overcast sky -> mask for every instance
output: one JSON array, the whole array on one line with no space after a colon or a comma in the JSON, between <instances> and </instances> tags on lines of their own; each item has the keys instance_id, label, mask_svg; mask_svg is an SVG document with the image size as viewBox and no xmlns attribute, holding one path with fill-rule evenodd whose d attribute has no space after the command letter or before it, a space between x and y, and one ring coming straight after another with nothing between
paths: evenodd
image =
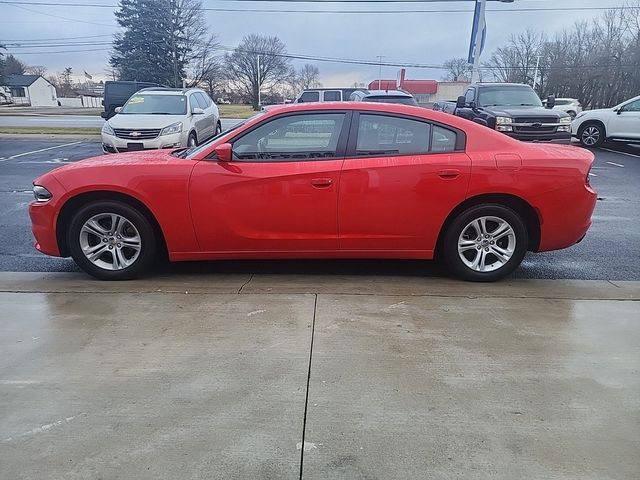
<instances>
[{"instance_id":1,"label":"overcast sky","mask_svg":"<svg viewBox=\"0 0 640 480\"><path fill-rule=\"evenodd\" d=\"M473 1L458 1L390 4L380 3L357 4L328 2L324 4L268 2L239 2L231 0L203 0L204 7L247 9L315 10L466 10L460 13L430 13L369 14L218 12L205 12L210 30L217 34L222 45L235 47L244 35L252 33L276 35L286 44L289 52L295 54L347 58L377 62L377 55L384 55L384 61L400 63L440 64L452 57L466 57L471 29ZM65 2L116 4L116 0L59 0L58 6L28 6L26 2L39 0L24 0L26 5L1 4L0 43L14 43L20 40L32 40L95 36L49 42L108 42L117 28L112 8L80 7L63 7ZM487 15L487 37L483 61L512 34L531 28L551 34L571 26L578 20L590 19L602 14L601 10L514 12L494 11L532 8L585 7L619 6L625 0L516 0L511 5L489 1ZM52 46L48 48L11 48L7 50L30 65L44 65L50 73L58 72L70 65L76 74L86 71L96 79L107 79L108 46ZM298 68L305 63L313 63L319 68L323 86L350 86L355 81L367 83L378 77L378 67L295 60L293 65ZM440 79L444 73L440 70L408 68L407 78ZM105 51L27 54L27 52L59 51L105 48ZM383 78L396 78L398 67L383 67Z\"/></svg>"}]
</instances>

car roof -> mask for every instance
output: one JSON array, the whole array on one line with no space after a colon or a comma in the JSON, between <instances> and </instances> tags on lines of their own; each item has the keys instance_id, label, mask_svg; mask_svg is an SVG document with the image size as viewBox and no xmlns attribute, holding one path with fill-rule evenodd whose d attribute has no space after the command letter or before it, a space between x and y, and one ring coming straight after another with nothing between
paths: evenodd
<instances>
[{"instance_id":1,"label":"car roof","mask_svg":"<svg viewBox=\"0 0 640 480\"><path fill-rule=\"evenodd\" d=\"M202 92L202 90L197 88L185 88L183 89L179 88L157 87L149 87L140 90L135 93L145 92L143 93L157 94L180 95L184 95L193 92Z\"/></svg>"},{"instance_id":2,"label":"car roof","mask_svg":"<svg viewBox=\"0 0 640 480\"><path fill-rule=\"evenodd\" d=\"M527 87L531 88L530 85L519 83L512 83L492 82L485 82L481 83L476 83L471 86L484 87L488 86L493 87L497 86L504 87Z\"/></svg>"},{"instance_id":3,"label":"car roof","mask_svg":"<svg viewBox=\"0 0 640 480\"><path fill-rule=\"evenodd\" d=\"M365 96L368 97L389 97L387 96L412 98L412 95L406 92L399 90L369 90Z\"/></svg>"}]
</instances>

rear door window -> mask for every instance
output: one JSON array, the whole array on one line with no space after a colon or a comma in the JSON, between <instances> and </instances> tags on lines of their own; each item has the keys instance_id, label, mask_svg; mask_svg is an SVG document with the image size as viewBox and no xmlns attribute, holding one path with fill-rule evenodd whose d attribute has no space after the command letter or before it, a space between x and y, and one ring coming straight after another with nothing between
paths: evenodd
<instances>
[{"instance_id":1,"label":"rear door window","mask_svg":"<svg viewBox=\"0 0 640 480\"><path fill-rule=\"evenodd\" d=\"M201 108L205 109L209 107L211 105L210 104L206 96L201 92L196 92L195 94L201 107Z\"/></svg>"},{"instance_id":2,"label":"rear door window","mask_svg":"<svg viewBox=\"0 0 640 480\"><path fill-rule=\"evenodd\" d=\"M422 154L428 153L431 131L431 127L429 123L407 118L374 114L360 114L356 146L356 156L389 155Z\"/></svg>"}]
</instances>

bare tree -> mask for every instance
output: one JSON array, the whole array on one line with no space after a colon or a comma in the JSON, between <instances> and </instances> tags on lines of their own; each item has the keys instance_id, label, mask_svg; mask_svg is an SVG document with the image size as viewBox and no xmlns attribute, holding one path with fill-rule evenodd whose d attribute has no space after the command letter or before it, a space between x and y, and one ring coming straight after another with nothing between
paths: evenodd
<instances>
[{"instance_id":1,"label":"bare tree","mask_svg":"<svg viewBox=\"0 0 640 480\"><path fill-rule=\"evenodd\" d=\"M526 83L533 86L535 74L537 58L544 42L544 35L536 32L531 29L528 29L518 35L512 35L509 40L506 46L500 47L494 52L485 66L490 69L495 79L503 82Z\"/></svg>"},{"instance_id":2,"label":"bare tree","mask_svg":"<svg viewBox=\"0 0 640 480\"><path fill-rule=\"evenodd\" d=\"M73 72L71 67L66 67L60 74L59 72L56 84L54 84L60 97L68 97L73 96L73 83L71 77Z\"/></svg>"},{"instance_id":3,"label":"bare tree","mask_svg":"<svg viewBox=\"0 0 640 480\"><path fill-rule=\"evenodd\" d=\"M315 66L311 64L305 64L300 70L297 74L297 79L298 87L302 90L313 88L320 88L321 84L319 81L319 69Z\"/></svg>"},{"instance_id":4,"label":"bare tree","mask_svg":"<svg viewBox=\"0 0 640 480\"><path fill-rule=\"evenodd\" d=\"M224 80L222 62L222 57L217 53L221 47L216 36L212 34L208 36L205 40L195 47L190 66L190 79L188 83L189 86L200 86L206 89L211 97L214 95L214 91L221 85Z\"/></svg>"},{"instance_id":5,"label":"bare tree","mask_svg":"<svg viewBox=\"0 0 640 480\"><path fill-rule=\"evenodd\" d=\"M290 59L286 57L286 47L278 37L270 37L253 34L245 37L233 53L225 56L225 62L230 75L235 81L244 96L253 106L256 111L259 107L259 95L263 88L268 90L284 80L290 73Z\"/></svg>"},{"instance_id":6,"label":"bare tree","mask_svg":"<svg viewBox=\"0 0 640 480\"><path fill-rule=\"evenodd\" d=\"M46 75L47 70L46 67L39 65L35 65L33 66L28 66L26 69L26 73L32 75L37 75L42 76Z\"/></svg>"},{"instance_id":7,"label":"bare tree","mask_svg":"<svg viewBox=\"0 0 640 480\"><path fill-rule=\"evenodd\" d=\"M446 71L445 76L445 80L450 81L470 81L472 72L472 67L465 58L453 58L444 62L443 66L445 67Z\"/></svg>"}]
</instances>

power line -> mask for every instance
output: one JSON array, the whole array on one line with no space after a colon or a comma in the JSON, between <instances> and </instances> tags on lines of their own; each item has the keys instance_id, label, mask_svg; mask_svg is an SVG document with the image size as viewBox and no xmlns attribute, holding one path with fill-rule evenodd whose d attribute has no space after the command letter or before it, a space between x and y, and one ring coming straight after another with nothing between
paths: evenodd
<instances>
[{"instance_id":1,"label":"power line","mask_svg":"<svg viewBox=\"0 0 640 480\"><path fill-rule=\"evenodd\" d=\"M238 50L237 48L225 46L219 46L213 49L229 52L237 51L241 53L252 54L259 54L263 56L273 56L292 59L334 63L374 66L414 68L446 70L448 68L443 65L433 64L425 64L406 62L380 62L372 60L366 60L342 58L287 53L277 54L245 50ZM550 67L544 67L544 70L583 69L637 68L637 65L608 65L577 65ZM20 53L20 55L31 54L31 55L40 54L67 53L105 51L110 50L110 48L97 48L99 49L68 50L48 52L28 52ZM482 66L482 70L517 70L521 67L498 67ZM163 43L161 42L152 42L155 43Z\"/></svg>"},{"instance_id":2,"label":"power line","mask_svg":"<svg viewBox=\"0 0 640 480\"><path fill-rule=\"evenodd\" d=\"M239 8L209 7L203 7L202 11L225 12L268 13L308 13L355 14L396 14L419 13L471 13L473 9L444 9L380 10L330 10L326 9L320 10L299 9L293 10L289 9ZM625 5L618 6L584 7L533 7L488 9L485 11L503 13L561 11L594 11L639 9L638 7ZM336 2L320 0L222 0L226 1L247 2L270 2L313 3L317 4L324 3L414 3L425 2L425 0L341 0ZM1 0L0 4L11 5L28 10L18 5L87 7L98 8L118 8L116 4L72 3L40 2L28 2L16 0ZM112 26L78 19L72 19L36 11L33 12L68 20L99 25Z\"/></svg>"},{"instance_id":3,"label":"power line","mask_svg":"<svg viewBox=\"0 0 640 480\"><path fill-rule=\"evenodd\" d=\"M50 38L28 39L2 39L1 41L7 43L12 42L21 43L19 44L46 41L72 40L79 39L99 38L102 37L112 37L112 34L107 34L103 35L82 36L74 37L66 37Z\"/></svg>"}]
</instances>

